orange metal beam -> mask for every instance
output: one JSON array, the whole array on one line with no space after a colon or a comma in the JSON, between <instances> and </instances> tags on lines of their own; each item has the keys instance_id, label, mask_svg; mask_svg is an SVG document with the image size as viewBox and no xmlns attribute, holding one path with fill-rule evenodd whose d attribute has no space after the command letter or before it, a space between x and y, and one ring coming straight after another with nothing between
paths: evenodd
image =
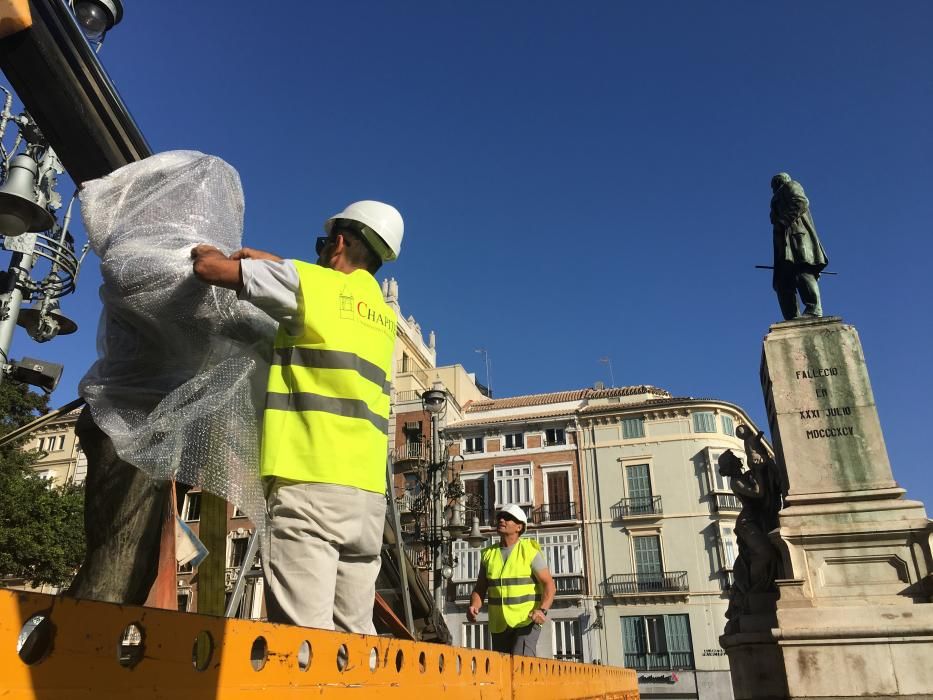
<instances>
[{"instance_id":1,"label":"orange metal beam","mask_svg":"<svg viewBox=\"0 0 933 700\"><path fill-rule=\"evenodd\" d=\"M638 699L637 680L632 670L498 654L478 650L240 620L78 600L13 591L0 591L0 697L11 700L57 699L94 700L218 698L225 700L314 695L329 697L346 696L406 700L437 695L452 699L517 700L567 700L577 698ZM39 614L47 618L45 635L23 649L24 660L16 649L24 624ZM136 634L125 634L129 625L136 625Z\"/></svg>"}]
</instances>

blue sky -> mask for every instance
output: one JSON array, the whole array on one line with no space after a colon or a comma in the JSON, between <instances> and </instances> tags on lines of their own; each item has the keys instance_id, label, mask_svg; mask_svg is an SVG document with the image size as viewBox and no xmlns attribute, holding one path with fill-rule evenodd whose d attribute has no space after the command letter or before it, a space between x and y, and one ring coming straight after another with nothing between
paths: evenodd
<instances>
[{"instance_id":1,"label":"blue sky","mask_svg":"<svg viewBox=\"0 0 933 700\"><path fill-rule=\"evenodd\" d=\"M495 393L500 396L575 388L610 379L602 356L612 357L616 384L654 383L679 395L710 396L737 402L765 425L758 375L761 339L779 315L768 273L752 266L770 263L769 179L783 169L803 183L835 277L822 279L825 311L855 325L860 331L896 477L912 496L929 501L933 494L922 455L933 419L930 344L933 117L933 5L927 2L644 3L600 2L278 2L261 11L252 2L131 2L99 55L155 151L187 147L222 156L240 171L246 195L246 244L308 259L322 220L356 198L384 199L397 205L407 221L402 259L383 270L399 280L403 310L437 333L440 363L462 363L484 377L480 346L489 349ZM12 353L62 361L68 369L52 403L69 402L94 355L99 277L92 262L63 309L82 324L78 334L39 347L21 333Z\"/></svg>"}]
</instances>

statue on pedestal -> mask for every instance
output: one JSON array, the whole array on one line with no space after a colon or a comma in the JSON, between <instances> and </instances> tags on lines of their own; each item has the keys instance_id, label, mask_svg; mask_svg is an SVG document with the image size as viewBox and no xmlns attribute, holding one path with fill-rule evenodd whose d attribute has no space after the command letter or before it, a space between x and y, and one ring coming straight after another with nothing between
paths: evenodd
<instances>
[{"instance_id":1,"label":"statue on pedestal","mask_svg":"<svg viewBox=\"0 0 933 700\"><path fill-rule=\"evenodd\" d=\"M771 179L772 196L770 208L770 220L773 226L774 269L773 284L784 319L791 320L802 317L819 317L823 316L818 281L821 271L828 265L828 259L817 234L810 211L809 202L800 183L792 180L789 174L780 172ZM797 293L804 304L804 313L800 314L797 302Z\"/></svg>"},{"instance_id":2,"label":"statue on pedestal","mask_svg":"<svg viewBox=\"0 0 933 700\"><path fill-rule=\"evenodd\" d=\"M780 568L780 556L767 535L778 526L778 512L781 506L781 486L777 467L762 443L762 433L754 436L746 426L740 426L736 431L737 436L745 441L749 467L745 469L742 458L727 449L718 459L718 468L721 475L730 479L731 488L742 504L742 509L736 521L735 530L740 553L733 566L734 582L731 590L727 618L726 635L736 631L740 614L756 612L753 594L774 592Z\"/></svg>"}]
</instances>

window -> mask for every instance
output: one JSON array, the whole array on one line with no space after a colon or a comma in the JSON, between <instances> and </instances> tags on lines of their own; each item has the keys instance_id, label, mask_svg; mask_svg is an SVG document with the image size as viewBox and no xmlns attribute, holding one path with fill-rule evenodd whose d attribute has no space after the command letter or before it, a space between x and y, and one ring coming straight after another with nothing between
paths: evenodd
<instances>
[{"instance_id":1,"label":"window","mask_svg":"<svg viewBox=\"0 0 933 700\"><path fill-rule=\"evenodd\" d=\"M462 646L477 649L492 649L491 639L487 623L466 623L462 625Z\"/></svg>"},{"instance_id":2,"label":"window","mask_svg":"<svg viewBox=\"0 0 933 700\"><path fill-rule=\"evenodd\" d=\"M75 470L73 480L74 483L80 485L86 480L87 470L87 458L82 449L79 446L77 449Z\"/></svg>"},{"instance_id":3,"label":"window","mask_svg":"<svg viewBox=\"0 0 933 700\"><path fill-rule=\"evenodd\" d=\"M722 418L722 422L723 434L734 437L735 435L735 430L733 418L731 416L723 414L721 417Z\"/></svg>"},{"instance_id":4,"label":"window","mask_svg":"<svg viewBox=\"0 0 933 700\"><path fill-rule=\"evenodd\" d=\"M732 493L731 488L731 482L729 477L725 477L721 475L718 469L718 459L725 450L708 450L708 458L710 473L710 479L711 489L718 492ZM740 458L743 455L739 454Z\"/></svg>"},{"instance_id":5,"label":"window","mask_svg":"<svg viewBox=\"0 0 933 700\"><path fill-rule=\"evenodd\" d=\"M623 629L624 663L626 667L641 671L694 669L694 663L688 615L626 616L622 617Z\"/></svg>"},{"instance_id":6,"label":"window","mask_svg":"<svg viewBox=\"0 0 933 700\"><path fill-rule=\"evenodd\" d=\"M547 500L546 505L538 510L539 522L548 522L575 519L574 505L571 498L570 481L570 469L555 469L544 471Z\"/></svg>"},{"instance_id":7,"label":"window","mask_svg":"<svg viewBox=\"0 0 933 700\"><path fill-rule=\"evenodd\" d=\"M562 445L566 444L565 430L562 428L550 428L545 431L545 444L549 446L552 445Z\"/></svg>"},{"instance_id":8,"label":"window","mask_svg":"<svg viewBox=\"0 0 933 700\"><path fill-rule=\"evenodd\" d=\"M470 547L465 540L457 540L452 543L452 550L457 563L454 568L453 580L458 581L475 581L478 575L481 559L481 553L482 547Z\"/></svg>"},{"instance_id":9,"label":"window","mask_svg":"<svg viewBox=\"0 0 933 700\"><path fill-rule=\"evenodd\" d=\"M504 449L520 449L524 447L524 439L523 433L509 433L505 435L505 445Z\"/></svg>"},{"instance_id":10,"label":"window","mask_svg":"<svg viewBox=\"0 0 933 700\"><path fill-rule=\"evenodd\" d=\"M635 560L636 581L638 585L660 581L663 575L663 568L661 559L660 536L655 535L651 536L637 536L633 538L633 544Z\"/></svg>"},{"instance_id":11,"label":"window","mask_svg":"<svg viewBox=\"0 0 933 700\"><path fill-rule=\"evenodd\" d=\"M200 518L201 492L189 492L185 495L185 499L183 507L183 519L187 521L198 521Z\"/></svg>"},{"instance_id":12,"label":"window","mask_svg":"<svg viewBox=\"0 0 933 700\"><path fill-rule=\"evenodd\" d=\"M693 424L694 432L703 433L713 433L717 432L715 414L711 412L697 412L693 414Z\"/></svg>"},{"instance_id":13,"label":"window","mask_svg":"<svg viewBox=\"0 0 933 700\"><path fill-rule=\"evenodd\" d=\"M735 561L738 555L738 547L736 537L732 527L720 525L720 538L722 558L721 565L722 569L733 569Z\"/></svg>"},{"instance_id":14,"label":"window","mask_svg":"<svg viewBox=\"0 0 933 700\"><path fill-rule=\"evenodd\" d=\"M234 508L232 518L243 518L248 517L246 513L240 509L240 507L235 505Z\"/></svg>"},{"instance_id":15,"label":"window","mask_svg":"<svg viewBox=\"0 0 933 700\"><path fill-rule=\"evenodd\" d=\"M625 470L627 491L629 500L629 511L633 514L649 514L655 512L648 464L626 465Z\"/></svg>"},{"instance_id":16,"label":"window","mask_svg":"<svg viewBox=\"0 0 933 700\"><path fill-rule=\"evenodd\" d=\"M555 619L553 623L552 649L553 658L562 660L583 661L582 649L582 639L579 622L575 619Z\"/></svg>"},{"instance_id":17,"label":"window","mask_svg":"<svg viewBox=\"0 0 933 700\"><path fill-rule=\"evenodd\" d=\"M190 561L183 564L179 564L177 568L177 573L190 573L193 571L193 567Z\"/></svg>"},{"instance_id":18,"label":"window","mask_svg":"<svg viewBox=\"0 0 933 700\"><path fill-rule=\"evenodd\" d=\"M508 504L517 504L527 506L533 505L532 488L532 470L530 464L521 466L495 467L494 472L496 506Z\"/></svg>"},{"instance_id":19,"label":"window","mask_svg":"<svg viewBox=\"0 0 933 700\"><path fill-rule=\"evenodd\" d=\"M569 574L582 574L582 552L578 530L571 532L540 534L536 538L541 546L543 555L547 561L549 571L552 575Z\"/></svg>"},{"instance_id":20,"label":"window","mask_svg":"<svg viewBox=\"0 0 933 700\"><path fill-rule=\"evenodd\" d=\"M242 566L247 553L249 537L245 536L242 537L235 537L230 540L228 566L238 568Z\"/></svg>"},{"instance_id":21,"label":"window","mask_svg":"<svg viewBox=\"0 0 933 700\"><path fill-rule=\"evenodd\" d=\"M465 453L480 453L484 452L484 439L481 435L480 437L474 437L466 438L465 443Z\"/></svg>"},{"instance_id":22,"label":"window","mask_svg":"<svg viewBox=\"0 0 933 700\"><path fill-rule=\"evenodd\" d=\"M644 429L644 419L640 417L636 418L626 418L622 420L623 436L624 439L640 438L645 436Z\"/></svg>"},{"instance_id":23,"label":"window","mask_svg":"<svg viewBox=\"0 0 933 700\"><path fill-rule=\"evenodd\" d=\"M188 612L189 606L191 596L190 591L181 591L177 593L177 607L179 612Z\"/></svg>"},{"instance_id":24,"label":"window","mask_svg":"<svg viewBox=\"0 0 933 700\"><path fill-rule=\"evenodd\" d=\"M486 475L471 476L461 474L463 481L466 495L465 504L465 523L468 527L472 527L473 517L478 518L480 525L487 525L491 523L492 513L488 512L487 507L488 500L487 479Z\"/></svg>"}]
</instances>

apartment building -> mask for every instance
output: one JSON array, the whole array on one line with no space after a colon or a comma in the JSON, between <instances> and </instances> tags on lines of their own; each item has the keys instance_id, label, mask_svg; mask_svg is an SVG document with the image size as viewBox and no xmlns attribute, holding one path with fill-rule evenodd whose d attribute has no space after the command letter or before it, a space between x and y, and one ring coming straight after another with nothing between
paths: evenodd
<instances>
[{"instance_id":1,"label":"apartment building","mask_svg":"<svg viewBox=\"0 0 933 700\"><path fill-rule=\"evenodd\" d=\"M75 409L45 424L32 433L29 441L23 448L28 451L38 451L45 454L33 466L34 471L45 478L50 479L55 485L74 484L81 484L85 481L87 470L87 460L75 433L75 426L81 409Z\"/></svg>"},{"instance_id":2,"label":"apartment building","mask_svg":"<svg viewBox=\"0 0 933 700\"><path fill-rule=\"evenodd\" d=\"M724 625L731 568L737 552L734 524L740 505L716 470L716 460L724 449L743 450L733 431L740 422L757 429L742 408L721 400L678 397L653 386L604 388L475 401L465 407L463 420L448 422L444 434L452 452L462 459L462 477L490 541L494 539L490 515L503 503L518 502L530 516L528 535L540 541L558 585L558 597L538 647L541 655L628 666L638 671L642 694L657 697L732 698L727 660L717 642ZM479 648L489 645L485 617L473 626L464 619L469 593L478 568L480 550L461 541L453 544L457 559L447 610L448 624L458 643Z\"/></svg>"},{"instance_id":3,"label":"apartment building","mask_svg":"<svg viewBox=\"0 0 933 700\"><path fill-rule=\"evenodd\" d=\"M582 486L576 440L575 417L582 391L475 401L466 407L463 420L447 423L444 434L453 455L461 461L461 476L467 491L466 523L477 517L489 544L496 541L494 515L498 508L511 502L522 507L530 519L525 536L538 540L557 586L556 598L538 645L540 656L581 661L593 658L584 648L584 634L588 621L584 602L586 594L582 517L580 497ZM471 547L463 539L452 544L455 563L448 596L447 621L456 643L475 648L490 648L486 609L475 624L466 621L465 613L478 571L481 547Z\"/></svg>"}]
</instances>

